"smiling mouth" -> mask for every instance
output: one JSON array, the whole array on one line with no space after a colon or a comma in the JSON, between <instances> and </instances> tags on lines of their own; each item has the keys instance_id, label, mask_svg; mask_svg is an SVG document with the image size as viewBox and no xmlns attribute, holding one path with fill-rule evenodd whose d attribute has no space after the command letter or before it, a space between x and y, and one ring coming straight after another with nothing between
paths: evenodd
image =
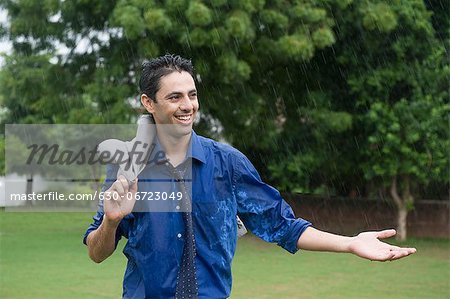
<instances>
[{"instance_id":1,"label":"smiling mouth","mask_svg":"<svg viewBox=\"0 0 450 299\"><path fill-rule=\"evenodd\" d=\"M184 123L189 123L192 117L192 114L188 114L190 115L176 115L175 118L181 122Z\"/></svg>"}]
</instances>

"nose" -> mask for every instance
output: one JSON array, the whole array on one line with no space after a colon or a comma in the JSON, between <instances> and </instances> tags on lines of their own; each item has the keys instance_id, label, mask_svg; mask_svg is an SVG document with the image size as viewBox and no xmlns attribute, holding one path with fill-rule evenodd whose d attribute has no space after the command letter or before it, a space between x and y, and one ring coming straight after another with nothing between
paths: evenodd
<instances>
[{"instance_id":1,"label":"nose","mask_svg":"<svg viewBox=\"0 0 450 299\"><path fill-rule=\"evenodd\" d=\"M179 107L181 111L185 112L189 112L193 110L193 104L191 100L188 95L185 95L182 100Z\"/></svg>"}]
</instances>

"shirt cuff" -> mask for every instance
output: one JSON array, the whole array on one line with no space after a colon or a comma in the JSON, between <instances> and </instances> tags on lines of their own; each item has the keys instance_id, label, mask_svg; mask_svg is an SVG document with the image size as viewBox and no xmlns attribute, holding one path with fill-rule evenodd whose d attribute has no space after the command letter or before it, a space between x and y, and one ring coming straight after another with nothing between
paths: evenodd
<instances>
[{"instance_id":1,"label":"shirt cuff","mask_svg":"<svg viewBox=\"0 0 450 299\"><path fill-rule=\"evenodd\" d=\"M297 247L298 240L303 232L309 227L313 225L310 222L305 220L301 218L294 219L294 223L292 223L288 233L287 232L286 236L277 244L289 252L293 254L297 252L299 250Z\"/></svg>"}]
</instances>

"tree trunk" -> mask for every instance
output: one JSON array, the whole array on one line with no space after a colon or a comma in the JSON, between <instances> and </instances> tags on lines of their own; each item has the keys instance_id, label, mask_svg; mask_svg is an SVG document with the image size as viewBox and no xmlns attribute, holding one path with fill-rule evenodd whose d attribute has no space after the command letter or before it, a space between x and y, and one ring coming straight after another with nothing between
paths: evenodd
<instances>
[{"instance_id":1,"label":"tree trunk","mask_svg":"<svg viewBox=\"0 0 450 299\"><path fill-rule=\"evenodd\" d=\"M392 181L390 192L393 200L397 207L397 230L396 239L400 241L405 241L407 237L407 217L408 213L412 206L414 200L410 192L410 186L409 177L404 177L402 182L403 188L402 196L400 196L398 191L397 184L397 177L395 176Z\"/></svg>"},{"instance_id":2,"label":"tree trunk","mask_svg":"<svg viewBox=\"0 0 450 299\"><path fill-rule=\"evenodd\" d=\"M397 232L396 239L400 241L405 241L407 237L407 222L408 208L407 210L405 203L402 208L398 209L397 216Z\"/></svg>"},{"instance_id":3,"label":"tree trunk","mask_svg":"<svg viewBox=\"0 0 450 299\"><path fill-rule=\"evenodd\" d=\"M31 173L28 177L27 175L26 191L26 195L28 199L28 195L32 193L33 189L33 176ZM26 200L25 203L26 206L30 206L32 205L32 201L30 200Z\"/></svg>"}]
</instances>

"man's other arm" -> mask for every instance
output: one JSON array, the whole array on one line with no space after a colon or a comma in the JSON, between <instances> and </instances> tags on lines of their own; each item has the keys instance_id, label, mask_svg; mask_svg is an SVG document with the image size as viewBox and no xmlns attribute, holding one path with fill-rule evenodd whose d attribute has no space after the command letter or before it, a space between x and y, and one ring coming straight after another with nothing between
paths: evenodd
<instances>
[{"instance_id":1,"label":"man's other arm","mask_svg":"<svg viewBox=\"0 0 450 299\"><path fill-rule=\"evenodd\" d=\"M405 257L416 252L416 248L404 248L388 244L379 240L394 236L397 232L393 229L380 231L366 232L361 233L353 237L348 237L329 233L318 230L312 227L308 227L301 235L297 242L297 248L300 249L315 251L321 251L351 253L363 258L375 261L391 261Z\"/></svg>"},{"instance_id":2,"label":"man's other arm","mask_svg":"<svg viewBox=\"0 0 450 299\"><path fill-rule=\"evenodd\" d=\"M129 186L129 184L125 177L120 176L105 193L104 204L104 213L103 220L99 227L88 235L86 241L88 248L89 257L96 263L100 263L110 256L115 251L116 245L116 231L121 221L124 217L132 212L135 201L135 195L137 191L137 178L133 185ZM133 196L126 196L130 192Z\"/></svg>"},{"instance_id":3,"label":"man's other arm","mask_svg":"<svg viewBox=\"0 0 450 299\"><path fill-rule=\"evenodd\" d=\"M116 247L115 240L116 231L118 226L120 222L116 222L105 217L104 218L100 226L89 234L86 240L89 256L94 262L99 263L103 261L107 258L114 252Z\"/></svg>"}]
</instances>

